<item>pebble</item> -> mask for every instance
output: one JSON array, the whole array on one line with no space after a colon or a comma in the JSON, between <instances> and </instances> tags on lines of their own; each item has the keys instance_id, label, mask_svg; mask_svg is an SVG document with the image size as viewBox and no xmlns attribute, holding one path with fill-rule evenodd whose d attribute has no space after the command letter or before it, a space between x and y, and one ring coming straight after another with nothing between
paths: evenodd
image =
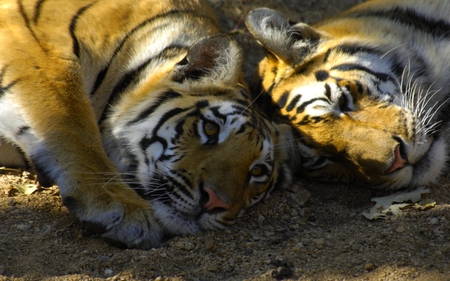
<instances>
[{"instance_id":1,"label":"pebble","mask_svg":"<svg viewBox=\"0 0 450 281\"><path fill-rule=\"evenodd\" d=\"M291 230L295 230L299 229L299 225L297 224L291 224L293 225L289 225L289 229Z\"/></svg>"},{"instance_id":2,"label":"pebble","mask_svg":"<svg viewBox=\"0 0 450 281\"><path fill-rule=\"evenodd\" d=\"M368 271L372 271L374 268L374 267L373 263L367 263L364 265L364 269Z\"/></svg>"},{"instance_id":3,"label":"pebble","mask_svg":"<svg viewBox=\"0 0 450 281\"><path fill-rule=\"evenodd\" d=\"M326 244L325 240L322 238L316 238L318 239L313 239L312 242L317 245L320 246L325 246Z\"/></svg>"},{"instance_id":4,"label":"pebble","mask_svg":"<svg viewBox=\"0 0 450 281\"><path fill-rule=\"evenodd\" d=\"M403 226L399 226L395 231L398 233L402 233L406 230L405 229Z\"/></svg>"},{"instance_id":5,"label":"pebble","mask_svg":"<svg viewBox=\"0 0 450 281\"><path fill-rule=\"evenodd\" d=\"M211 250L214 246L214 239L210 236L206 236L204 240L204 243L206 250Z\"/></svg>"},{"instance_id":6,"label":"pebble","mask_svg":"<svg viewBox=\"0 0 450 281\"><path fill-rule=\"evenodd\" d=\"M247 248L252 248L256 246L256 243L254 242L249 242L245 243L244 247Z\"/></svg>"},{"instance_id":7,"label":"pebble","mask_svg":"<svg viewBox=\"0 0 450 281\"><path fill-rule=\"evenodd\" d=\"M15 198L10 197L6 199L7 205L9 206L13 206L17 203L16 202Z\"/></svg>"},{"instance_id":8,"label":"pebble","mask_svg":"<svg viewBox=\"0 0 450 281\"><path fill-rule=\"evenodd\" d=\"M264 222L265 218L263 215L261 215L257 218L257 222L260 224L262 224Z\"/></svg>"},{"instance_id":9,"label":"pebble","mask_svg":"<svg viewBox=\"0 0 450 281\"><path fill-rule=\"evenodd\" d=\"M23 231L27 231L31 229L31 225L23 224L18 224L20 225L16 225L16 228Z\"/></svg>"},{"instance_id":10,"label":"pebble","mask_svg":"<svg viewBox=\"0 0 450 281\"><path fill-rule=\"evenodd\" d=\"M104 271L104 275L108 277L109 277L113 276L113 272L110 268L106 268Z\"/></svg>"},{"instance_id":11,"label":"pebble","mask_svg":"<svg viewBox=\"0 0 450 281\"><path fill-rule=\"evenodd\" d=\"M176 247L179 247L177 248L185 250L189 251L194 249L195 247L195 245L193 243L189 242L178 242L177 244L176 242Z\"/></svg>"},{"instance_id":12,"label":"pebble","mask_svg":"<svg viewBox=\"0 0 450 281\"><path fill-rule=\"evenodd\" d=\"M429 219L429 223L434 225L435 224L439 223L438 222L438 219L436 217L432 217L434 218Z\"/></svg>"},{"instance_id":13,"label":"pebble","mask_svg":"<svg viewBox=\"0 0 450 281\"><path fill-rule=\"evenodd\" d=\"M443 253L440 251L436 251L435 253L434 251L433 257L435 260L439 260L443 259Z\"/></svg>"}]
</instances>

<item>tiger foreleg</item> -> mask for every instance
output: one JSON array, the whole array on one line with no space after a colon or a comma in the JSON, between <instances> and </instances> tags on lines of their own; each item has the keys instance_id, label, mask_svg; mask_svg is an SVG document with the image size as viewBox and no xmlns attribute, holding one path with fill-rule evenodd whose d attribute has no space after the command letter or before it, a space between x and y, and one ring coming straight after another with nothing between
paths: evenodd
<instances>
[{"instance_id":1,"label":"tiger foreleg","mask_svg":"<svg viewBox=\"0 0 450 281\"><path fill-rule=\"evenodd\" d=\"M9 123L0 121L0 132L7 139L13 142L22 149L41 177L51 180L58 185L63 203L74 216L108 240L120 246L149 249L160 242L160 228L154 217L150 204L137 195L123 180L113 164L108 158L102 147L100 135L90 103L76 76L76 72L69 70L65 73L54 73L53 78L43 81L42 77L30 79L13 86L3 97L0 104L2 116L14 116Z\"/></svg>"}]
</instances>

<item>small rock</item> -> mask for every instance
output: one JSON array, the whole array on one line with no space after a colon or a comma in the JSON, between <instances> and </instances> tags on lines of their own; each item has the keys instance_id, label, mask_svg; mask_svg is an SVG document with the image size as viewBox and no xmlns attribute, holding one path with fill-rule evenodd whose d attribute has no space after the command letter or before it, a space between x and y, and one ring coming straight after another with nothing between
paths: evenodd
<instances>
[{"instance_id":1,"label":"small rock","mask_svg":"<svg viewBox=\"0 0 450 281\"><path fill-rule=\"evenodd\" d=\"M289 229L291 230L295 230L299 229L299 225L297 224L291 224L293 225L289 225Z\"/></svg>"},{"instance_id":2,"label":"small rock","mask_svg":"<svg viewBox=\"0 0 450 281\"><path fill-rule=\"evenodd\" d=\"M281 266L283 267L278 267L277 269L272 271L271 274L272 277L278 280L290 278L292 276L293 272L292 268L291 268L287 266Z\"/></svg>"},{"instance_id":3,"label":"small rock","mask_svg":"<svg viewBox=\"0 0 450 281\"><path fill-rule=\"evenodd\" d=\"M176 242L176 247L179 247L177 248L185 250L189 251L194 249L195 247L195 245L193 243L189 242L178 242L177 244Z\"/></svg>"},{"instance_id":4,"label":"small rock","mask_svg":"<svg viewBox=\"0 0 450 281\"><path fill-rule=\"evenodd\" d=\"M372 271L374 268L374 267L373 263L367 263L364 265L364 269L368 271Z\"/></svg>"},{"instance_id":5,"label":"small rock","mask_svg":"<svg viewBox=\"0 0 450 281\"><path fill-rule=\"evenodd\" d=\"M320 246L325 246L326 244L325 240L323 238L319 238L317 239L313 239L312 242L317 245Z\"/></svg>"},{"instance_id":6,"label":"small rock","mask_svg":"<svg viewBox=\"0 0 450 281\"><path fill-rule=\"evenodd\" d=\"M245 243L244 247L247 248L252 248L256 246L256 243L254 242L249 242Z\"/></svg>"},{"instance_id":7,"label":"small rock","mask_svg":"<svg viewBox=\"0 0 450 281\"><path fill-rule=\"evenodd\" d=\"M429 219L429 223L434 225L435 224L439 223L438 222L438 219L436 217L432 217L434 218Z\"/></svg>"},{"instance_id":8,"label":"small rock","mask_svg":"<svg viewBox=\"0 0 450 281\"><path fill-rule=\"evenodd\" d=\"M441 251L438 251L434 252L433 256L435 260L441 260L443 257L443 253Z\"/></svg>"},{"instance_id":9,"label":"small rock","mask_svg":"<svg viewBox=\"0 0 450 281\"><path fill-rule=\"evenodd\" d=\"M252 238L254 241L258 241L261 240L261 237L255 234L253 236L252 234Z\"/></svg>"},{"instance_id":10,"label":"small rock","mask_svg":"<svg viewBox=\"0 0 450 281\"><path fill-rule=\"evenodd\" d=\"M16 225L16 228L23 231L27 231L31 229L31 225L23 224L18 224L20 225Z\"/></svg>"},{"instance_id":11,"label":"small rock","mask_svg":"<svg viewBox=\"0 0 450 281\"><path fill-rule=\"evenodd\" d=\"M214 246L214 239L210 236L206 236L204 240L204 243L206 250L211 250Z\"/></svg>"},{"instance_id":12,"label":"small rock","mask_svg":"<svg viewBox=\"0 0 450 281\"><path fill-rule=\"evenodd\" d=\"M110 268L106 268L104 271L104 275L108 277L109 277L113 276L113 272Z\"/></svg>"},{"instance_id":13,"label":"small rock","mask_svg":"<svg viewBox=\"0 0 450 281\"><path fill-rule=\"evenodd\" d=\"M97 260L101 263L103 263L109 261L110 258L107 256L103 255L99 255L97 258Z\"/></svg>"},{"instance_id":14,"label":"small rock","mask_svg":"<svg viewBox=\"0 0 450 281\"><path fill-rule=\"evenodd\" d=\"M6 199L6 202L8 206L13 206L17 203L16 202L15 198L10 197Z\"/></svg>"},{"instance_id":15,"label":"small rock","mask_svg":"<svg viewBox=\"0 0 450 281\"><path fill-rule=\"evenodd\" d=\"M262 215L260 215L257 220L258 223L261 224L262 224L265 219L266 218Z\"/></svg>"},{"instance_id":16,"label":"small rock","mask_svg":"<svg viewBox=\"0 0 450 281\"><path fill-rule=\"evenodd\" d=\"M399 226L395 231L398 233L402 233L406 230L405 229L403 226Z\"/></svg>"}]
</instances>

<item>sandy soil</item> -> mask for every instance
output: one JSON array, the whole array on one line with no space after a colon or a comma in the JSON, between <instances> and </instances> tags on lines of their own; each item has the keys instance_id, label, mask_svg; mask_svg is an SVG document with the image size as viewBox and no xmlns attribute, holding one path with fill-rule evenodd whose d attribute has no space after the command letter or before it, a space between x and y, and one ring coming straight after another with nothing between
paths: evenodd
<instances>
[{"instance_id":1,"label":"sandy soil","mask_svg":"<svg viewBox=\"0 0 450 281\"><path fill-rule=\"evenodd\" d=\"M384 220L370 221L360 214L374 205L370 198L386 195L382 192L375 192L363 187L344 185L321 184L300 180L299 185L288 190L277 191L266 201L254 207L232 227L227 231L205 232L191 236L174 238L167 241L159 248L148 251L118 249L108 245L97 236L84 228L63 207L56 187L38 190L29 195L19 192L20 186L32 191L33 176L26 173L0 171L0 280L218 280L450 280L450 177L445 177L437 184L431 187L431 192L425 196L437 205L433 207L421 209L414 206L408 207L400 214ZM222 20L224 30L235 35L245 47L248 61L244 67L248 78L259 54L255 51L257 47L246 31L242 21L244 14L253 7L266 6L278 9L293 19L312 22L361 1L326 0L308 1L264 1L210 0Z\"/></svg>"}]
</instances>

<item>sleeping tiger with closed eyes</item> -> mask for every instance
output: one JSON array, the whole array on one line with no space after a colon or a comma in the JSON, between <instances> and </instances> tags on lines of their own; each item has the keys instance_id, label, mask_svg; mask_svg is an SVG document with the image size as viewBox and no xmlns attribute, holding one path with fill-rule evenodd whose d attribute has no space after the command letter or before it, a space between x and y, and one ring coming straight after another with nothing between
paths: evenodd
<instances>
[{"instance_id":1,"label":"sleeping tiger with closed eyes","mask_svg":"<svg viewBox=\"0 0 450 281\"><path fill-rule=\"evenodd\" d=\"M0 133L2 139L0 161L1 165L17 165L21 162L11 154L13 147L18 148L35 170L40 183L44 186L54 183L58 185L63 203L75 217L116 245L125 247L146 249L158 245L164 236L190 234L206 229L221 229L232 223L246 208L266 197L275 186L286 186L292 181L285 143L290 143L291 127L274 125L252 103L252 99L241 78L242 52L235 40L219 32L218 22L211 8L202 0L176 0L168 1L146 0L131 1L127 0L4 0L0 6Z\"/></svg>"},{"instance_id":2,"label":"sleeping tiger with closed eyes","mask_svg":"<svg viewBox=\"0 0 450 281\"><path fill-rule=\"evenodd\" d=\"M306 177L328 181L338 181L368 184L375 188L395 189L425 185L434 182L445 169L448 158L450 103L450 2L446 0L425 1L415 0L381 0L366 2L339 15L310 26L304 23L293 23L277 12L265 8L253 10L245 20L249 30L266 51L266 55L259 65L258 72L261 87L279 116L298 130L298 147L302 160L301 174Z\"/></svg>"}]
</instances>

